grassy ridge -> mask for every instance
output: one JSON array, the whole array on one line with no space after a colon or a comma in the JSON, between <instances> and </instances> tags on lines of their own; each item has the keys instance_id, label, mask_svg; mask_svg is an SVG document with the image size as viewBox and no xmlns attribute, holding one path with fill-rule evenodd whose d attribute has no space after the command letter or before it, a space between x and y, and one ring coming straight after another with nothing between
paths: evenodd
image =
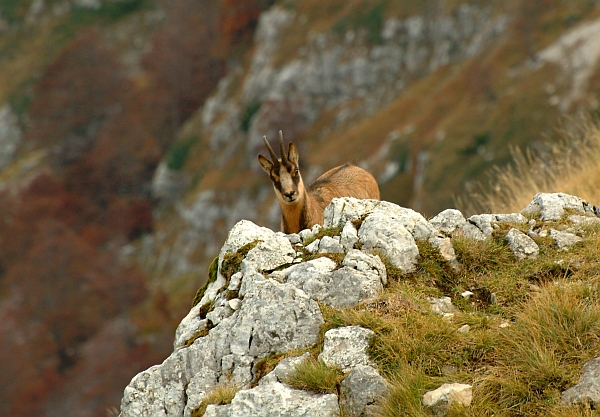
<instances>
[{"instance_id":1,"label":"grassy ridge","mask_svg":"<svg viewBox=\"0 0 600 417\"><path fill-rule=\"evenodd\" d=\"M450 416L581 416L600 415L599 411L565 407L560 404L561 392L577 383L583 363L600 354L600 227L588 227L579 231L585 239L567 251L559 250L551 239L537 238L541 253L536 260L516 261L502 236L509 229L504 227L484 243L455 237L452 242L459 258L465 267L459 272L451 272L433 249L422 250L417 272L403 278L390 273L390 282L379 300L344 311L321 306L326 322L322 331L341 326L357 325L372 329L376 334L369 350L380 372L391 384L390 394L379 402L375 417L431 415L421 404L423 394L445 383L456 382L473 384L474 400L470 408L456 407L450 410ZM340 375L313 360L298 369L288 382L298 388L321 392L339 387ZM460 312L449 318L436 315L429 307L428 296L450 296ZM544 227L567 228L567 222L554 222ZM460 293L469 289L475 294L467 301ZM466 333L457 330L466 325L470 328ZM319 353L311 350L313 358Z\"/></svg>"}]
</instances>

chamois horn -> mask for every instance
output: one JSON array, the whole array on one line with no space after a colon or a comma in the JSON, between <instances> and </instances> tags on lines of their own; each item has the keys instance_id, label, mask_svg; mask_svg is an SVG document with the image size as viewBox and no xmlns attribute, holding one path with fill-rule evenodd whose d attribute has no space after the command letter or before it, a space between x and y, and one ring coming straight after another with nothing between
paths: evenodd
<instances>
[{"instance_id":1,"label":"chamois horn","mask_svg":"<svg viewBox=\"0 0 600 417\"><path fill-rule=\"evenodd\" d=\"M281 155L282 161L284 164L285 165L289 165L288 156L287 158L287 153L285 150L283 139L283 135L281 129L279 132L279 140Z\"/></svg>"},{"instance_id":2,"label":"chamois horn","mask_svg":"<svg viewBox=\"0 0 600 417\"><path fill-rule=\"evenodd\" d=\"M272 161L274 165L278 165L279 163L278 159L275 153L269 143L266 136L267 135L263 136L263 137L265 144L272 159Z\"/></svg>"}]
</instances>

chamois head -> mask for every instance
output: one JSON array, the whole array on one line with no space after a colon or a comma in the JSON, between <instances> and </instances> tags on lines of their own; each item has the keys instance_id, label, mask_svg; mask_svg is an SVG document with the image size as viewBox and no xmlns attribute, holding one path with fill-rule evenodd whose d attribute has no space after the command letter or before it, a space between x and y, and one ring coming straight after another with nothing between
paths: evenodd
<instances>
[{"instance_id":1,"label":"chamois head","mask_svg":"<svg viewBox=\"0 0 600 417\"><path fill-rule=\"evenodd\" d=\"M263 138L272 160L272 162L262 155L257 156L262 169L271 177L275 190L280 201L285 204L293 204L303 197L304 191L304 187L299 170L299 156L296 146L290 142L288 151L286 154L284 145L282 132L280 130L279 137L281 159L279 159L271 147L265 135Z\"/></svg>"}]
</instances>

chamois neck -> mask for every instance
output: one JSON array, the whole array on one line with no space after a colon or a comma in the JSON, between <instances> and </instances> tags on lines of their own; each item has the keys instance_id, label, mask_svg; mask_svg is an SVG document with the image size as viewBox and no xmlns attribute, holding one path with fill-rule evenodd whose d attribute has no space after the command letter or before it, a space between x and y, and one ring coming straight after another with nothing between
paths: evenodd
<instances>
[{"instance_id":1,"label":"chamois neck","mask_svg":"<svg viewBox=\"0 0 600 417\"><path fill-rule=\"evenodd\" d=\"M302 230L311 226L313 226L308 224L310 209L311 211L311 201L305 189L299 198L292 204L283 202L280 197L279 201L282 217L282 222L281 226L283 233L297 233Z\"/></svg>"}]
</instances>

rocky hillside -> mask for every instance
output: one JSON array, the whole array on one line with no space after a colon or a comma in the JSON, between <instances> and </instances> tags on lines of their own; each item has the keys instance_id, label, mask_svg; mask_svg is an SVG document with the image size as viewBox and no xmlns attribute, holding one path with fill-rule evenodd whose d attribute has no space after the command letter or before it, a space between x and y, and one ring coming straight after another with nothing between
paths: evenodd
<instances>
[{"instance_id":1,"label":"rocky hillside","mask_svg":"<svg viewBox=\"0 0 600 417\"><path fill-rule=\"evenodd\" d=\"M107 408L116 407L131 376L166 357L171 350L171 336L228 232L242 218L276 230L279 214L270 183L256 162L263 134L273 139L279 129L299 146L303 177L308 181L335 164L352 161L369 169L378 179L384 200L412 208L429 217L453 205L453 195L468 195L489 167L511 161L510 147L528 147L544 157L558 137L553 129L561 119L567 131L572 128L572 115L598 110L598 0L511 1L359 1L326 0L0 0L0 369L0 414L15 416L105 416Z\"/></svg>"},{"instance_id":2,"label":"rocky hillside","mask_svg":"<svg viewBox=\"0 0 600 417\"><path fill-rule=\"evenodd\" d=\"M522 416L527 415L582 416L599 405L597 372L599 359L585 363L600 353L598 334L600 329L599 282L600 207L566 194L538 194L520 213L475 215L465 219L459 210L448 209L428 221L417 212L381 200L335 199L325 212L325 225L287 236L243 220L235 225L211 268L209 283L196 294L195 305L176 330L173 353L163 362L137 375L125 389L120 416L258 416L369 416L484 415Z\"/></svg>"}]
</instances>

